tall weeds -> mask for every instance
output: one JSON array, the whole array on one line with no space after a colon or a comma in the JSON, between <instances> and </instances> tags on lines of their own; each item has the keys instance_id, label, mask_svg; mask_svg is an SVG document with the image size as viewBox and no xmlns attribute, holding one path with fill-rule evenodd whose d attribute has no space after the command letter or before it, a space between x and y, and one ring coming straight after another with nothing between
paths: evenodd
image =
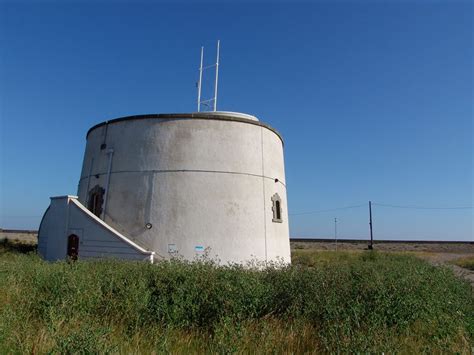
<instances>
[{"instance_id":1,"label":"tall weeds","mask_svg":"<svg viewBox=\"0 0 474 355\"><path fill-rule=\"evenodd\" d=\"M35 255L0 254L0 351L39 352L148 352L153 350L180 352L234 352L407 351L446 351L469 352L474 337L474 311L472 291L468 284L459 280L447 269L434 267L413 257L364 252L356 254L338 253L330 254L314 253L308 257L295 256L296 263L292 266L275 265L264 268L245 268L239 265L217 266L211 261L188 262L174 261L151 264L106 260L93 262L47 263Z\"/></svg>"}]
</instances>

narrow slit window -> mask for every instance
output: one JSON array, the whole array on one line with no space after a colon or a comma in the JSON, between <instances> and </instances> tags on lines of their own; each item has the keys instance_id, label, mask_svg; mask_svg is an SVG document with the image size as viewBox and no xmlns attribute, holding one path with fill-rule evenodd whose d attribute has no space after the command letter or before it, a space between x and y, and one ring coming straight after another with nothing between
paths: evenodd
<instances>
[{"instance_id":1,"label":"narrow slit window","mask_svg":"<svg viewBox=\"0 0 474 355\"><path fill-rule=\"evenodd\" d=\"M280 201L277 200L275 203L276 209L276 219L281 220L281 212Z\"/></svg>"},{"instance_id":2,"label":"narrow slit window","mask_svg":"<svg viewBox=\"0 0 474 355\"><path fill-rule=\"evenodd\" d=\"M271 199L272 201L272 205L273 217L272 221L274 222L281 223L282 221L282 216L281 199L279 195L278 194L274 194Z\"/></svg>"}]
</instances>

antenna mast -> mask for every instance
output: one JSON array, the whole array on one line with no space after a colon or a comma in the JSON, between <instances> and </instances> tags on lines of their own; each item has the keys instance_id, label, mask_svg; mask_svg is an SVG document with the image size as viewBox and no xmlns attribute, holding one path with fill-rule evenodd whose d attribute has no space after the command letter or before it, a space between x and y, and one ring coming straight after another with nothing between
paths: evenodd
<instances>
[{"instance_id":1,"label":"antenna mast","mask_svg":"<svg viewBox=\"0 0 474 355\"><path fill-rule=\"evenodd\" d=\"M217 41L217 46L216 65L215 83L214 98L214 113L217 109L217 102L218 84L218 80L219 62L219 58L220 44L220 40Z\"/></svg>"},{"instance_id":2,"label":"antenna mast","mask_svg":"<svg viewBox=\"0 0 474 355\"><path fill-rule=\"evenodd\" d=\"M203 63L204 47L201 47L201 56L199 72L198 92L198 100L197 105L198 103L198 107L197 111L200 112L201 96L202 75L203 69Z\"/></svg>"},{"instance_id":3,"label":"antenna mast","mask_svg":"<svg viewBox=\"0 0 474 355\"><path fill-rule=\"evenodd\" d=\"M217 48L216 63L208 66L203 67L204 55L204 47L201 47L201 56L199 72L199 79L197 87L198 87L198 98L197 100L198 112L201 112L201 106L206 106L208 109L208 111L217 111L217 105L218 83L219 60L220 54L220 39L217 42ZM215 67L215 73L214 94L214 98L202 100L202 84L203 74L204 70L209 69Z\"/></svg>"}]
</instances>

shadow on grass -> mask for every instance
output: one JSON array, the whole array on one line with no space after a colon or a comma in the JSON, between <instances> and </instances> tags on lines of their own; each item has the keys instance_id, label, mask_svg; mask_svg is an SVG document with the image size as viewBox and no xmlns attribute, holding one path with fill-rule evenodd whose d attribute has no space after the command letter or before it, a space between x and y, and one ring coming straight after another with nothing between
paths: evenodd
<instances>
[{"instance_id":1,"label":"shadow on grass","mask_svg":"<svg viewBox=\"0 0 474 355\"><path fill-rule=\"evenodd\" d=\"M11 240L7 238L0 240L0 253L4 253L8 252L13 253L18 253L25 254L33 252L35 253L37 250L37 244L33 243L28 243L17 240Z\"/></svg>"}]
</instances>

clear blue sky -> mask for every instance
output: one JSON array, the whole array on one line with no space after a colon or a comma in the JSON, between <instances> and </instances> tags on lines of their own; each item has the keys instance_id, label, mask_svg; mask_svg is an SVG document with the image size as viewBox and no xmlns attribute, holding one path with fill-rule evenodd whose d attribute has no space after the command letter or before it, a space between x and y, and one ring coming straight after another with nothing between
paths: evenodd
<instances>
[{"instance_id":1,"label":"clear blue sky","mask_svg":"<svg viewBox=\"0 0 474 355\"><path fill-rule=\"evenodd\" d=\"M248 3L233 2L189 4L182 2L175 5L146 2L63 3L59 2L0 2L0 111L1 119L0 228L37 228L50 196L76 193L87 131L90 126L107 119L134 114L195 111L197 70L201 44L206 47L208 63L213 60L216 40L221 39L221 59L219 109L254 114L280 131L284 137L289 210L291 236L334 236L334 217L339 218L338 231L339 237L366 237L368 233L367 207L299 215L297 213L364 204L369 200L385 204L430 207L473 206L473 2L463 2L380 2ZM374 230L376 238L473 240L473 210L440 210L408 209L374 206Z\"/></svg>"}]
</instances>

